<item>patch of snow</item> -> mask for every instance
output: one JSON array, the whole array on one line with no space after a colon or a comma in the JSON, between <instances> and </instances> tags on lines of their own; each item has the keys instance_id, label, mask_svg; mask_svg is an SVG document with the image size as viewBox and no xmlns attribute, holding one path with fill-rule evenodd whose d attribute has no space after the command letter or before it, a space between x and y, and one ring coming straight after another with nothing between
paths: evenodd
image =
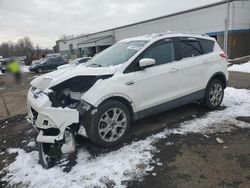
<instances>
[{"instance_id":1,"label":"patch of snow","mask_svg":"<svg viewBox=\"0 0 250 188\"><path fill-rule=\"evenodd\" d=\"M140 41L149 41L153 39L155 37L152 35L143 35L145 36L140 36L136 37L128 38L120 40L118 43L124 42L129 43L127 42Z\"/></svg>"},{"instance_id":2,"label":"patch of snow","mask_svg":"<svg viewBox=\"0 0 250 188\"><path fill-rule=\"evenodd\" d=\"M23 65L22 67L21 65L21 67L22 72L26 72L24 73L29 72L30 72L29 69L30 66Z\"/></svg>"},{"instance_id":3,"label":"patch of snow","mask_svg":"<svg viewBox=\"0 0 250 188\"><path fill-rule=\"evenodd\" d=\"M10 149L7 151L13 153L18 152L16 160L4 169L7 173L5 177L2 178L2 180L9 182L10 187L17 185L25 187L56 187L60 184L60 187L106 187L105 183L110 182L114 183L116 187L126 187L122 182L131 180L140 179L155 168L151 165L156 163L160 164L160 159L153 161L154 151L158 149L152 145L163 138L167 137L171 134L182 134L195 133L203 135L218 132L227 132L233 130L237 126L240 128L250 128L250 124L234 119L239 116L250 116L250 90L227 88L225 91L225 97L222 105L227 107L223 110L219 110L208 113L202 117L181 123L178 128L172 129L166 129L159 133L152 135L144 140L136 141L117 150L94 158L85 149L80 149L77 155L77 163L68 173L64 172L62 167L58 166L45 170L38 163L38 152L35 151L28 153L21 149ZM156 173L152 173L152 176L156 176Z\"/></svg>"},{"instance_id":4,"label":"patch of snow","mask_svg":"<svg viewBox=\"0 0 250 188\"><path fill-rule=\"evenodd\" d=\"M11 148L7 149L7 151L9 154L13 154L18 153L19 149L17 148Z\"/></svg>"},{"instance_id":5,"label":"patch of snow","mask_svg":"<svg viewBox=\"0 0 250 188\"><path fill-rule=\"evenodd\" d=\"M222 139L218 138L216 138L216 140L219 144L223 144L224 142Z\"/></svg>"},{"instance_id":6,"label":"patch of snow","mask_svg":"<svg viewBox=\"0 0 250 188\"><path fill-rule=\"evenodd\" d=\"M33 124L33 122L27 115L25 118L28 123Z\"/></svg>"},{"instance_id":7,"label":"patch of snow","mask_svg":"<svg viewBox=\"0 0 250 188\"><path fill-rule=\"evenodd\" d=\"M137 142L135 142L116 151L94 158L90 158L90 154L84 150L80 150L78 154L77 165L73 167L71 171L65 174L62 169L57 166L48 170L44 170L38 163L38 152L35 151L28 153L21 149L14 150L19 152L15 162L12 163L8 168L8 174L2 179L9 181L9 185L13 186L20 183L24 186L31 187L56 187L60 184L60 187L96 187L94 186L104 187L105 183L102 180L106 178L110 181L114 182L117 187L125 187L120 184L124 181L133 179L134 177L139 178L146 174L146 170L151 170L149 164L152 160L152 153L149 151L154 147L150 145L152 139L148 139ZM146 164L145 168L139 168L139 164Z\"/></svg>"},{"instance_id":8,"label":"patch of snow","mask_svg":"<svg viewBox=\"0 0 250 188\"><path fill-rule=\"evenodd\" d=\"M53 90L52 90L48 88L44 90L44 93L49 94L49 93L53 93Z\"/></svg>"},{"instance_id":9,"label":"patch of snow","mask_svg":"<svg viewBox=\"0 0 250 188\"><path fill-rule=\"evenodd\" d=\"M250 73L250 60L249 62L242 64L235 64L227 69L230 71L232 71L241 72Z\"/></svg>"},{"instance_id":10,"label":"patch of snow","mask_svg":"<svg viewBox=\"0 0 250 188\"><path fill-rule=\"evenodd\" d=\"M44 103L49 100L49 99L48 95L44 92L38 89L34 89L36 90L32 91L33 94L36 99L39 103Z\"/></svg>"},{"instance_id":11,"label":"patch of snow","mask_svg":"<svg viewBox=\"0 0 250 188\"><path fill-rule=\"evenodd\" d=\"M163 163L159 162L157 162L156 165L159 166L163 166Z\"/></svg>"},{"instance_id":12,"label":"patch of snow","mask_svg":"<svg viewBox=\"0 0 250 188\"><path fill-rule=\"evenodd\" d=\"M36 146L36 142L33 140L32 140L26 145L29 147L35 147Z\"/></svg>"}]
</instances>

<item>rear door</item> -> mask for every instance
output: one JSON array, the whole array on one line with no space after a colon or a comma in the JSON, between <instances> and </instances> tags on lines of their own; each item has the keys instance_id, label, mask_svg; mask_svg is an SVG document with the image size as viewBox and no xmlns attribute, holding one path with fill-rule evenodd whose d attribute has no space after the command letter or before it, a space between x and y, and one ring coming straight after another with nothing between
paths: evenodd
<instances>
[{"instance_id":1,"label":"rear door","mask_svg":"<svg viewBox=\"0 0 250 188\"><path fill-rule=\"evenodd\" d=\"M209 59L204 56L203 57L203 52L199 41L197 38L183 37L182 37L177 40L179 52L182 60L181 59L182 69L182 91L183 95L187 95L193 93L202 89L204 89L204 85L206 72L207 65L209 61Z\"/></svg>"}]
</instances>

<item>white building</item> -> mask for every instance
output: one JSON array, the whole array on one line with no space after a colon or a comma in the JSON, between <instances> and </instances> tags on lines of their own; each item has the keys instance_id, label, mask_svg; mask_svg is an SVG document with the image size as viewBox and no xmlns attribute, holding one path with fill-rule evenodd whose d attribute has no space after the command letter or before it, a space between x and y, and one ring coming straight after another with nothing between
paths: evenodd
<instances>
[{"instance_id":1,"label":"white building","mask_svg":"<svg viewBox=\"0 0 250 188\"><path fill-rule=\"evenodd\" d=\"M107 30L94 33L79 37L73 38L66 40L61 40L57 41L60 53L71 57L82 56L92 56L120 40L125 38L148 34L166 32L166 31L196 33L205 33L210 36L215 37L223 49L224 36L225 30L228 25L228 54L230 58L240 57L250 54L250 0L229 0L229 10L227 7L227 1L223 1L200 7L183 11L168 15L132 24ZM226 22L226 18L229 13L229 22L227 26Z\"/></svg>"}]
</instances>

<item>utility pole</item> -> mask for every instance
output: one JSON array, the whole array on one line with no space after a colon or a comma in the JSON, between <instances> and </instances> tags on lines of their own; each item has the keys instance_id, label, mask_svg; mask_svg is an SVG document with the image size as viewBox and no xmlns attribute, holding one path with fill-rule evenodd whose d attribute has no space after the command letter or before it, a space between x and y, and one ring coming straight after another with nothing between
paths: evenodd
<instances>
[{"instance_id":1,"label":"utility pole","mask_svg":"<svg viewBox=\"0 0 250 188\"><path fill-rule=\"evenodd\" d=\"M230 8L230 0L227 0L227 8L226 13L225 24L224 39L224 52L228 53L228 36L229 24Z\"/></svg>"}]
</instances>

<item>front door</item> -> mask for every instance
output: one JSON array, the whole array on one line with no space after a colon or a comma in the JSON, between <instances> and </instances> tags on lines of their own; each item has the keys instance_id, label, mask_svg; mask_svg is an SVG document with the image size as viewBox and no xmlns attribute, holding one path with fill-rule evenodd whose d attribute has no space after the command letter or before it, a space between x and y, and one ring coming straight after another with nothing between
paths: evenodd
<instances>
[{"instance_id":1,"label":"front door","mask_svg":"<svg viewBox=\"0 0 250 188\"><path fill-rule=\"evenodd\" d=\"M137 110L139 111L162 104L180 97L181 95L180 91L181 87L181 66L179 61L175 61L175 53L174 44L171 39L166 39L157 42L149 47L146 51L142 53L139 59L148 58L155 59L156 63L154 66L145 68L144 70L139 70L135 72L134 86L136 90L136 98L135 103L136 101Z\"/></svg>"}]
</instances>

